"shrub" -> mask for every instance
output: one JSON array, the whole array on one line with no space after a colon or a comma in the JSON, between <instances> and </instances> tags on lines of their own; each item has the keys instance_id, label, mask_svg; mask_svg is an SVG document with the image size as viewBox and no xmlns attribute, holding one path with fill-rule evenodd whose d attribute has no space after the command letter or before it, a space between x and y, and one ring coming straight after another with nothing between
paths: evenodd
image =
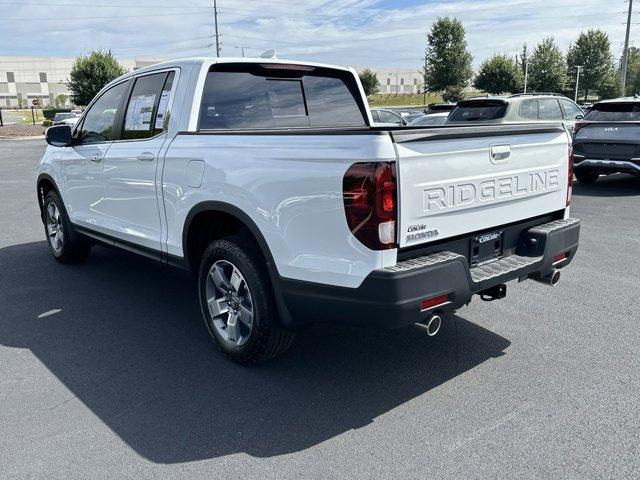
<instances>
[{"instance_id":1,"label":"shrub","mask_svg":"<svg viewBox=\"0 0 640 480\"><path fill-rule=\"evenodd\" d=\"M53 121L49 119L45 119L42 123L42 126L45 127L49 127L53 125Z\"/></svg>"},{"instance_id":2,"label":"shrub","mask_svg":"<svg viewBox=\"0 0 640 480\"><path fill-rule=\"evenodd\" d=\"M50 108L52 109L43 109L42 113L46 120L47 119L52 120L54 117L56 113L66 113L71 111L72 110L68 109Z\"/></svg>"}]
</instances>

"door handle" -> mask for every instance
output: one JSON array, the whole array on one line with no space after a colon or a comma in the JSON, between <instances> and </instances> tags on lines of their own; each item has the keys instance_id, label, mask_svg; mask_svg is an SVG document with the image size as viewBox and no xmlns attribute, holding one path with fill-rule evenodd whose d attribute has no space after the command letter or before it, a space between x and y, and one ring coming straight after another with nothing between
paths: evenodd
<instances>
[{"instance_id":1,"label":"door handle","mask_svg":"<svg viewBox=\"0 0 640 480\"><path fill-rule=\"evenodd\" d=\"M152 161L155 159L155 155L153 153L149 152L145 152L137 155L137 159L140 161Z\"/></svg>"},{"instance_id":2,"label":"door handle","mask_svg":"<svg viewBox=\"0 0 640 480\"><path fill-rule=\"evenodd\" d=\"M94 163L98 163L101 162L103 157L100 155L93 155L90 157L90 161Z\"/></svg>"}]
</instances>

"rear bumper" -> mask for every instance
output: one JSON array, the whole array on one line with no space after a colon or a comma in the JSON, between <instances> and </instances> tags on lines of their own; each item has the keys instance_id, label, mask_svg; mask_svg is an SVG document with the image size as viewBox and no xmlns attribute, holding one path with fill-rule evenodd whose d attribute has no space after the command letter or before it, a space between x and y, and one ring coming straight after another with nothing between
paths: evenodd
<instances>
[{"instance_id":1,"label":"rear bumper","mask_svg":"<svg viewBox=\"0 0 640 480\"><path fill-rule=\"evenodd\" d=\"M594 170L606 173L608 172L613 173L622 172L640 175L640 159L597 159L587 158L578 162L574 162L574 170Z\"/></svg>"},{"instance_id":2,"label":"rear bumper","mask_svg":"<svg viewBox=\"0 0 640 480\"><path fill-rule=\"evenodd\" d=\"M571 262L578 248L580 224L577 219L563 219L540 225L524 231L514 254L470 270L466 256L444 251L399 262L396 266L373 271L357 289L330 286L306 282L283 280L281 286L283 299L293 319L293 326L308 323L335 323L382 328L396 328L421 321L434 311L446 312L453 311L470 302L473 295L505 282L533 275L545 276L555 269L564 267ZM421 305L423 300L444 295L448 297L446 303L421 312ZM558 255L567 255L562 261L553 261Z\"/></svg>"}]
</instances>

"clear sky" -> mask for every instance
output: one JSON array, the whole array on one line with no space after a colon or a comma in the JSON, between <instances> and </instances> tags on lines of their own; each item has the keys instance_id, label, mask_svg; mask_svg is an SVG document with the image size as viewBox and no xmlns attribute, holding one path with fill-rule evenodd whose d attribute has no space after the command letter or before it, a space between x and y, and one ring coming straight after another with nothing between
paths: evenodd
<instances>
[{"instance_id":1,"label":"clear sky","mask_svg":"<svg viewBox=\"0 0 640 480\"><path fill-rule=\"evenodd\" d=\"M239 45L244 45L246 56L256 56L268 49L275 49L279 58L294 58L349 65L418 68L424 55L426 31L438 16L454 16L460 18L466 27L469 46L476 66L493 53L517 54L525 41L531 48L544 36L553 36L563 49L583 30L589 28L601 28L608 31L616 58L621 54L627 5L623 0L515 0L511 1L439 0L218 0L219 20L223 56L240 56ZM0 0L0 56L57 56L74 57L94 49L110 49L119 57L159 57L168 58L213 54L213 0L21 0ZM634 18L631 39L635 39L640 20Z\"/></svg>"}]
</instances>

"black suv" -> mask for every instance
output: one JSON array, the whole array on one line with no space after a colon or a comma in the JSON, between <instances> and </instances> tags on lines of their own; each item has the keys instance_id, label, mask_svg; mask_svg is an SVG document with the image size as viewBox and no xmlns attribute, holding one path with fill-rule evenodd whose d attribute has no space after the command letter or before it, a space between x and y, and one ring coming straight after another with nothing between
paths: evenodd
<instances>
[{"instance_id":1,"label":"black suv","mask_svg":"<svg viewBox=\"0 0 640 480\"><path fill-rule=\"evenodd\" d=\"M602 101L595 104L583 120L576 124L574 134L573 146L574 156L574 171L579 183L591 183L596 182L600 174L625 173L640 175L640 98L636 97Z\"/></svg>"}]
</instances>

